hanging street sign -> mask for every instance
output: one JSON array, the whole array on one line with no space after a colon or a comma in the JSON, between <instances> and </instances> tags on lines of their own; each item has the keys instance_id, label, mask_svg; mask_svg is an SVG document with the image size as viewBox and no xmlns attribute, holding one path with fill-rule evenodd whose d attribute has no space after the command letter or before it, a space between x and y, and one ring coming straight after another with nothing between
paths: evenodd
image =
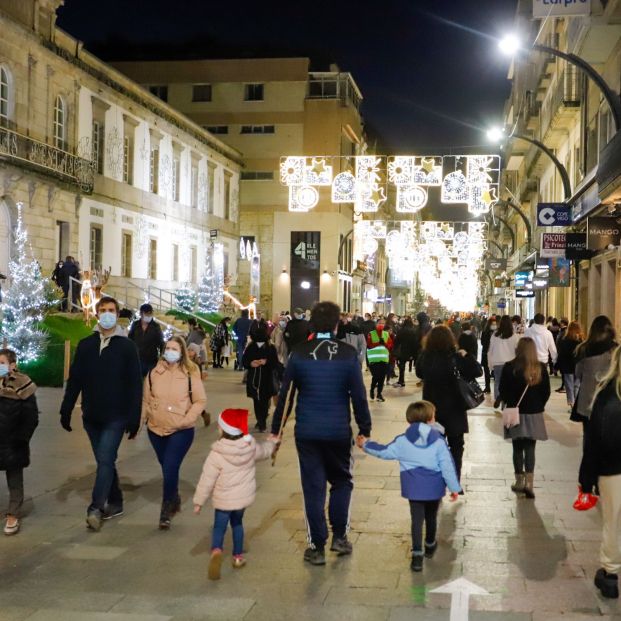
<instances>
[{"instance_id":1,"label":"hanging street sign","mask_svg":"<svg viewBox=\"0 0 621 621\"><path fill-rule=\"evenodd\" d=\"M507 259L501 258L488 258L486 261L486 269L489 270L499 271L500 270L506 270L507 266Z\"/></svg>"},{"instance_id":2,"label":"hanging street sign","mask_svg":"<svg viewBox=\"0 0 621 621\"><path fill-rule=\"evenodd\" d=\"M535 297L535 292L531 290L528 290L525 289L521 290L517 290L515 291L515 295L516 299L533 298Z\"/></svg>"},{"instance_id":3,"label":"hanging street sign","mask_svg":"<svg viewBox=\"0 0 621 621\"><path fill-rule=\"evenodd\" d=\"M580 260L589 258L590 254L587 248L587 233L566 233L566 247L565 256L567 259Z\"/></svg>"},{"instance_id":4,"label":"hanging street sign","mask_svg":"<svg viewBox=\"0 0 621 621\"><path fill-rule=\"evenodd\" d=\"M533 18L547 18L551 16L565 17L588 16L591 14L591 0L533 0Z\"/></svg>"},{"instance_id":5,"label":"hanging street sign","mask_svg":"<svg viewBox=\"0 0 621 621\"><path fill-rule=\"evenodd\" d=\"M616 218L606 217L588 217L588 250L602 250L606 249L610 246L617 246L621 245L621 226L617 223Z\"/></svg>"},{"instance_id":6,"label":"hanging street sign","mask_svg":"<svg viewBox=\"0 0 621 621\"><path fill-rule=\"evenodd\" d=\"M571 217L570 206L565 203L538 203L537 208L537 227L560 226L567 226L571 224Z\"/></svg>"},{"instance_id":7,"label":"hanging street sign","mask_svg":"<svg viewBox=\"0 0 621 621\"><path fill-rule=\"evenodd\" d=\"M544 258L557 257L565 257L566 241L566 233L543 233L542 235L540 256Z\"/></svg>"},{"instance_id":8,"label":"hanging street sign","mask_svg":"<svg viewBox=\"0 0 621 621\"><path fill-rule=\"evenodd\" d=\"M213 239L218 237L218 230L216 229L211 229L209 232L210 238Z\"/></svg>"}]
</instances>

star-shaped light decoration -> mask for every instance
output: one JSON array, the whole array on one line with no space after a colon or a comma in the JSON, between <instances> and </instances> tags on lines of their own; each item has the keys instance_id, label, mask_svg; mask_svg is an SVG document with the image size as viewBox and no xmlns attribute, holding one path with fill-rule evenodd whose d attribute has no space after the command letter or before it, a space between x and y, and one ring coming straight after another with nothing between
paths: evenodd
<instances>
[{"instance_id":1,"label":"star-shaped light decoration","mask_svg":"<svg viewBox=\"0 0 621 621\"><path fill-rule=\"evenodd\" d=\"M432 172L435 166L435 162L434 158L422 158L421 163L423 170L425 170L428 174Z\"/></svg>"},{"instance_id":2,"label":"star-shaped light decoration","mask_svg":"<svg viewBox=\"0 0 621 621\"><path fill-rule=\"evenodd\" d=\"M498 197L494 194L496 194L496 188L492 187L484 190L481 194L480 200L486 205L489 210L490 206L498 200Z\"/></svg>"},{"instance_id":3,"label":"star-shaped light decoration","mask_svg":"<svg viewBox=\"0 0 621 621\"><path fill-rule=\"evenodd\" d=\"M386 199L385 189L381 186L374 184L370 197L370 201L371 200L379 207L380 203L384 202Z\"/></svg>"},{"instance_id":4,"label":"star-shaped light decoration","mask_svg":"<svg viewBox=\"0 0 621 621\"><path fill-rule=\"evenodd\" d=\"M312 164L311 168L314 173L318 175L326 171L325 164L325 159L316 158L312 158Z\"/></svg>"}]
</instances>

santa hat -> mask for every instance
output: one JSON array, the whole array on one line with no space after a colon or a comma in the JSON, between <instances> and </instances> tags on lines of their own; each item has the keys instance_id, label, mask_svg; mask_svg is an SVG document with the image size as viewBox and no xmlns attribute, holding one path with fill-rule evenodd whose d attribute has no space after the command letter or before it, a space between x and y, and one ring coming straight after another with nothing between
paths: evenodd
<instances>
[{"instance_id":1,"label":"santa hat","mask_svg":"<svg viewBox=\"0 0 621 621\"><path fill-rule=\"evenodd\" d=\"M253 437L248 434L248 420L249 412L245 409L224 409L221 413L218 420L219 427L226 433L233 436L242 435L247 442Z\"/></svg>"}]
</instances>

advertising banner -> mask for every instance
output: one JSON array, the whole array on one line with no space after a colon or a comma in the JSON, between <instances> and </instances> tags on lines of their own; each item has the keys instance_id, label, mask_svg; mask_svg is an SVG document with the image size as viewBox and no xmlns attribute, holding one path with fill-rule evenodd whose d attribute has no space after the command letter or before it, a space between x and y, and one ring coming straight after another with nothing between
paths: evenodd
<instances>
[{"instance_id":1,"label":"advertising banner","mask_svg":"<svg viewBox=\"0 0 621 621\"><path fill-rule=\"evenodd\" d=\"M507 260L503 258L492 258L494 257L486 259L486 270L494 270L496 271L501 270L506 270L507 264Z\"/></svg>"},{"instance_id":2,"label":"advertising banner","mask_svg":"<svg viewBox=\"0 0 621 621\"><path fill-rule=\"evenodd\" d=\"M312 308L315 302L319 301L320 263L320 232L296 231L291 231L291 248L290 253L291 277L291 309L299 307L304 310Z\"/></svg>"},{"instance_id":3,"label":"advertising banner","mask_svg":"<svg viewBox=\"0 0 621 621\"><path fill-rule=\"evenodd\" d=\"M617 223L616 218L604 217L588 217L588 250L602 250L608 248L609 245L618 246L621 244L621 226Z\"/></svg>"},{"instance_id":4,"label":"advertising banner","mask_svg":"<svg viewBox=\"0 0 621 621\"><path fill-rule=\"evenodd\" d=\"M580 260L588 258L589 254L587 250L587 233L566 233L566 249L565 256L567 259Z\"/></svg>"},{"instance_id":5,"label":"advertising banner","mask_svg":"<svg viewBox=\"0 0 621 621\"><path fill-rule=\"evenodd\" d=\"M567 226L571 224L571 219L570 206L565 203L538 203L537 208L537 226L541 227L552 226Z\"/></svg>"},{"instance_id":6,"label":"advertising banner","mask_svg":"<svg viewBox=\"0 0 621 621\"><path fill-rule=\"evenodd\" d=\"M566 233L543 233L541 240L541 249L540 256L544 258L557 257L565 257L566 241Z\"/></svg>"},{"instance_id":7,"label":"advertising banner","mask_svg":"<svg viewBox=\"0 0 621 621\"><path fill-rule=\"evenodd\" d=\"M591 13L591 0L533 0L533 18L545 18L551 16L565 17L582 16L589 16Z\"/></svg>"},{"instance_id":8,"label":"advertising banner","mask_svg":"<svg viewBox=\"0 0 621 621\"><path fill-rule=\"evenodd\" d=\"M570 260L565 258L558 257L550 258L549 287L570 287Z\"/></svg>"}]
</instances>

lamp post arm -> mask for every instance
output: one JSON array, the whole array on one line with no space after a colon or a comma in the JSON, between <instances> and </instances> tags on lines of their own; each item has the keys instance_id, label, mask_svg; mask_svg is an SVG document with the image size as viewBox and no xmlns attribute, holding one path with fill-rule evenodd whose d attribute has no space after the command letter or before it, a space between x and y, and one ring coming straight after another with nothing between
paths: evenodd
<instances>
[{"instance_id":1,"label":"lamp post arm","mask_svg":"<svg viewBox=\"0 0 621 621\"><path fill-rule=\"evenodd\" d=\"M589 76L596 84L604 96L612 112L616 131L621 130L621 100L617 94L612 90L600 74L591 65L575 54L563 52L554 48L537 44L533 44L533 49L541 52L550 54L563 59L569 63L577 67Z\"/></svg>"},{"instance_id":2,"label":"lamp post arm","mask_svg":"<svg viewBox=\"0 0 621 621\"><path fill-rule=\"evenodd\" d=\"M571 189L571 185L568 173L564 166L550 149L544 144L541 141L534 139L522 134L514 134L510 137L523 140L532 144L544 152L553 162L559 173L560 174L563 186L565 200L569 200L572 194Z\"/></svg>"},{"instance_id":3,"label":"lamp post arm","mask_svg":"<svg viewBox=\"0 0 621 621\"><path fill-rule=\"evenodd\" d=\"M505 219L501 218L500 216L496 215L495 217L507 228L510 234L511 238L511 253L515 252L516 248L516 246L515 233Z\"/></svg>"},{"instance_id":4,"label":"lamp post arm","mask_svg":"<svg viewBox=\"0 0 621 621\"><path fill-rule=\"evenodd\" d=\"M514 209L521 217L525 225L527 236L527 242L529 250L532 246L532 230L530 221L526 215L522 210L521 207L513 198L506 202L509 207Z\"/></svg>"},{"instance_id":5,"label":"lamp post arm","mask_svg":"<svg viewBox=\"0 0 621 621\"><path fill-rule=\"evenodd\" d=\"M488 238L488 242L492 244L499 250L501 254L501 258L504 258L504 252L503 247L502 247L494 240Z\"/></svg>"}]
</instances>

